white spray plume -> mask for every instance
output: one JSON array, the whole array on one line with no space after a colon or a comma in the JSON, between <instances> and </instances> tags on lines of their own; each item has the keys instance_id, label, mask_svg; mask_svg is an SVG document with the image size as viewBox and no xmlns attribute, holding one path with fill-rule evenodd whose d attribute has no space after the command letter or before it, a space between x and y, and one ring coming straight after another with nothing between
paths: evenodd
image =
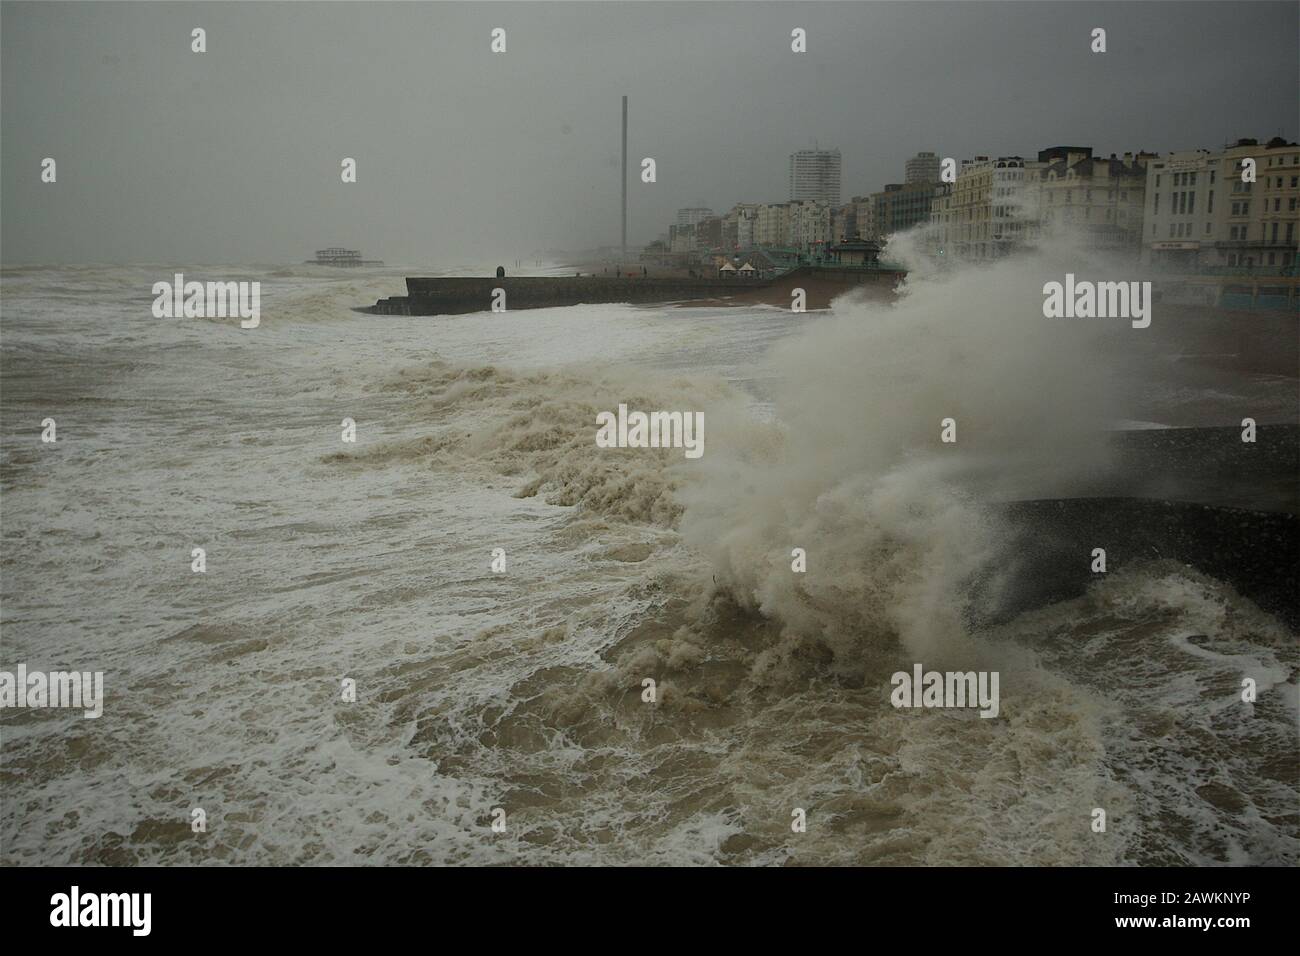
<instances>
[{"instance_id":1,"label":"white spray plume","mask_svg":"<svg viewBox=\"0 0 1300 956\"><path fill-rule=\"evenodd\" d=\"M727 443L716 428L702 481L682 493L687 507L681 527L689 542L712 558L719 583L741 604L780 620L792 634L824 641L847 668L867 645L901 642L921 661L962 639L967 585L998 553L999 533L982 505L992 500L1067 495L1078 479L1107 467L1105 430L1114 417L1115 386L1096 350L1103 337L1144 334L1122 320L1051 320L1043 317L1043 283L1069 273L1131 279L1122 265L1100 261L1075 241L1057 238L1033 251L992 263L935 270L919 255L918 233L891 241L886 254L912 271L898 301L882 304L841 297L831 316L772 351L776 426L751 429L742 441ZM806 549L808 573L791 572L793 548ZM956 420L956 444L941 443L941 421Z\"/></svg>"}]
</instances>

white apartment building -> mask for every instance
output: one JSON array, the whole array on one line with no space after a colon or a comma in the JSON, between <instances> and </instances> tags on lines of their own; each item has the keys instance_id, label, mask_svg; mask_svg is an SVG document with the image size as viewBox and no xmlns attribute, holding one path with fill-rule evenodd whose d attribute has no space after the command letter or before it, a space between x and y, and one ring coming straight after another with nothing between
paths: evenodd
<instances>
[{"instance_id":1,"label":"white apartment building","mask_svg":"<svg viewBox=\"0 0 1300 956\"><path fill-rule=\"evenodd\" d=\"M831 209L831 228L832 242L837 244L842 242L851 235L856 235L855 213L853 204L850 202Z\"/></svg>"},{"instance_id":2,"label":"white apartment building","mask_svg":"<svg viewBox=\"0 0 1300 956\"><path fill-rule=\"evenodd\" d=\"M714 215L713 211L707 207L687 207L678 209L676 219L676 225L681 226L691 226L695 225L701 221Z\"/></svg>"},{"instance_id":3,"label":"white apartment building","mask_svg":"<svg viewBox=\"0 0 1300 956\"><path fill-rule=\"evenodd\" d=\"M1037 220L1037 179L1040 163L1012 156L993 159L982 157L963 161L951 194L949 210L951 216L949 248L956 257L980 260L999 258L1008 254L1030 237L1033 225Z\"/></svg>"},{"instance_id":4,"label":"white apartment building","mask_svg":"<svg viewBox=\"0 0 1300 956\"><path fill-rule=\"evenodd\" d=\"M689 253L694 251L698 248L696 233L694 224L686 225L679 225L675 223L670 225L669 229L668 248L672 253Z\"/></svg>"},{"instance_id":5,"label":"white apartment building","mask_svg":"<svg viewBox=\"0 0 1300 956\"><path fill-rule=\"evenodd\" d=\"M754 244L762 246L784 246L788 244L790 205L786 203L759 204L754 229Z\"/></svg>"},{"instance_id":6,"label":"white apartment building","mask_svg":"<svg viewBox=\"0 0 1300 956\"><path fill-rule=\"evenodd\" d=\"M820 244L829 244L831 240L831 206L828 202L813 200L789 202L788 209L787 244L797 248L808 247Z\"/></svg>"},{"instance_id":7,"label":"white apartment building","mask_svg":"<svg viewBox=\"0 0 1300 956\"><path fill-rule=\"evenodd\" d=\"M926 233L926 247L931 255L949 255L954 236L953 229L953 184L940 182L935 186L930 203L929 227Z\"/></svg>"},{"instance_id":8,"label":"white apartment building","mask_svg":"<svg viewBox=\"0 0 1300 956\"><path fill-rule=\"evenodd\" d=\"M738 203L722 217L722 240L724 248L743 249L755 244L754 233L759 204Z\"/></svg>"},{"instance_id":9,"label":"white apartment building","mask_svg":"<svg viewBox=\"0 0 1300 956\"><path fill-rule=\"evenodd\" d=\"M812 149L793 152L789 158L789 200L819 200L832 205L839 205L841 200L841 155L839 149L829 150Z\"/></svg>"},{"instance_id":10,"label":"white apartment building","mask_svg":"<svg viewBox=\"0 0 1300 956\"><path fill-rule=\"evenodd\" d=\"M1200 150L1176 153L1148 164L1143 239L1143 261L1158 266L1192 271L1211 269L1277 270L1296 267L1300 226L1300 146L1276 138L1263 145L1249 139L1218 152ZM1244 159L1255 160L1255 182L1242 182Z\"/></svg>"},{"instance_id":11,"label":"white apartment building","mask_svg":"<svg viewBox=\"0 0 1300 956\"><path fill-rule=\"evenodd\" d=\"M1083 236L1088 245L1094 248L1136 253L1142 240L1147 163L1159 159L1153 153L1125 153L1121 159L1114 154L1108 158L1094 157L1090 147L1059 146L1040 151L1037 208L1043 232L1061 231Z\"/></svg>"},{"instance_id":12,"label":"white apartment building","mask_svg":"<svg viewBox=\"0 0 1300 956\"><path fill-rule=\"evenodd\" d=\"M854 207L854 218L858 236L865 240L876 240L878 236L878 230L876 222L876 202L874 196L856 196L852 198L851 203Z\"/></svg>"},{"instance_id":13,"label":"white apartment building","mask_svg":"<svg viewBox=\"0 0 1300 956\"><path fill-rule=\"evenodd\" d=\"M940 181L939 171L940 167L939 157L933 152L920 152L905 162L905 184L935 183Z\"/></svg>"}]
</instances>

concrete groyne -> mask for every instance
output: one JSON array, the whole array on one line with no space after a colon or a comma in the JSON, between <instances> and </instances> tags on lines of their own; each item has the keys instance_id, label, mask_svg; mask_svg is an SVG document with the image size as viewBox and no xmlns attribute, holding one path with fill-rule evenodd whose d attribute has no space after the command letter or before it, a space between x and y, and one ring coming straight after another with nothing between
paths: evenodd
<instances>
[{"instance_id":1,"label":"concrete groyne","mask_svg":"<svg viewBox=\"0 0 1300 956\"><path fill-rule=\"evenodd\" d=\"M543 277L410 277L406 279L407 295L382 299L367 311L377 314L415 315L444 315L491 311L497 289L504 290L504 304L507 311L599 303L655 303L696 300L727 296L769 285L767 280L733 279L727 280L666 277L547 276Z\"/></svg>"},{"instance_id":2,"label":"concrete groyne","mask_svg":"<svg viewBox=\"0 0 1300 956\"><path fill-rule=\"evenodd\" d=\"M507 311L601 303L624 303L643 304L718 300L759 301L789 306L791 288L807 287L810 296L819 303L809 307L824 307L830 297L855 285L870 284L891 290L906 274L902 269L822 266L801 266L768 278L728 277L691 278L671 276L420 277L406 278L407 295L381 299L373 306L358 311L390 315L449 315L491 311L498 288L504 292L504 307Z\"/></svg>"}]
</instances>

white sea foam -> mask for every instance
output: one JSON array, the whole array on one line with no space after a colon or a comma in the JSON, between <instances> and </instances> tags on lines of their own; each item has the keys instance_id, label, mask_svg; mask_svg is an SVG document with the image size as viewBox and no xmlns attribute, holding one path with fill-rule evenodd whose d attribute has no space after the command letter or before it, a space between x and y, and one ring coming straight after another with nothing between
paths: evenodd
<instances>
[{"instance_id":1,"label":"white sea foam","mask_svg":"<svg viewBox=\"0 0 1300 956\"><path fill-rule=\"evenodd\" d=\"M350 310L401 290L400 273L322 274L315 267L185 270L263 282L262 325L251 333L216 321L158 322L149 315L151 267L5 270L0 485L4 498L3 598L5 655L105 672L114 705L96 722L52 712L4 714L0 840L6 862L133 863L785 862L1090 864L1158 859L1297 861L1294 834L1272 822L1286 797L1234 743L1289 760L1296 662L1267 619L1216 581L1155 572L1116 577L1086 599L1028 614L976 642L964 636L957 611L962 580L985 560L997 532L978 506L982 499L1056 487L1087 460L1086 427L1112 409L1073 402L1091 383L1068 367L1086 347L994 309L1024 283L993 269L961 281L973 316L956 322L946 293L915 289L900 307L794 318L777 310L595 307L447 318L375 317ZM698 485L680 457L660 449L596 450L591 440L592 414L622 401L648 408L700 408L709 415L709 452ZM905 714L890 708L888 676L913 648L933 648L926 665L1001 672L999 719L945 713ZM1242 667L1256 668L1278 692L1250 723L1225 713L1221 683ZM1141 815L1151 795L1179 807L1189 826L1152 844ZM1213 748L1161 747L1161 728L1180 724L1216 738ZM1112 807L1113 839L1097 841L1086 826L1092 806ZM945 414L959 420L957 448L927 448ZM809 548L810 574L790 583L789 547ZM40 446L39 421L58 419L60 443ZM790 833L791 808L808 809L809 833ZM658 678L659 704L640 702L645 676ZM356 445L338 441L342 417L358 422ZM207 573L189 571L192 546L207 549ZM194 806L209 814L205 836L188 829ZM507 809L508 833L493 835L490 812ZM507 550L509 573L490 571L495 547ZM357 703L339 700L343 677L357 681ZM1011 380L1002 394L982 386L989 377Z\"/></svg>"}]
</instances>

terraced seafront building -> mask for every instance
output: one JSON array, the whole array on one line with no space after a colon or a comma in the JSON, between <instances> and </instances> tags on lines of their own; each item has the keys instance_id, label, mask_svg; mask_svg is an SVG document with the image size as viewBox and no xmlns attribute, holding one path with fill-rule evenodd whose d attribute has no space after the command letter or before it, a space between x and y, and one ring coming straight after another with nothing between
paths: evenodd
<instances>
[{"instance_id":1,"label":"terraced seafront building","mask_svg":"<svg viewBox=\"0 0 1300 956\"><path fill-rule=\"evenodd\" d=\"M1142 238L1143 212L1148 163L1159 160L1154 153L1126 152L1122 158L1112 154L1107 158L1093 155L1091 147L1056 146L1039 152L1037 213L1043 230L1067 229L1085 237L1089 247L1136 254Z\"/></svg>"},{"instance_id":2,"label":"terraced seafront building","mask_svg":"<svg viewBox=\"0 0 1300 956\"><path fill-rule=\"evenodd\" d=\"M1300 244L1300 145L1278 138L1265 143L1245 138L1218 153L1205 150L1174 153L1147 163L1143 233L1143 261L1154 265L1198 271L1239 269L1252 275L1295 275ZM1244 160L1255 160L1255 181L1244 183L1242 176Z\"/></svg>"}]
</instances>

